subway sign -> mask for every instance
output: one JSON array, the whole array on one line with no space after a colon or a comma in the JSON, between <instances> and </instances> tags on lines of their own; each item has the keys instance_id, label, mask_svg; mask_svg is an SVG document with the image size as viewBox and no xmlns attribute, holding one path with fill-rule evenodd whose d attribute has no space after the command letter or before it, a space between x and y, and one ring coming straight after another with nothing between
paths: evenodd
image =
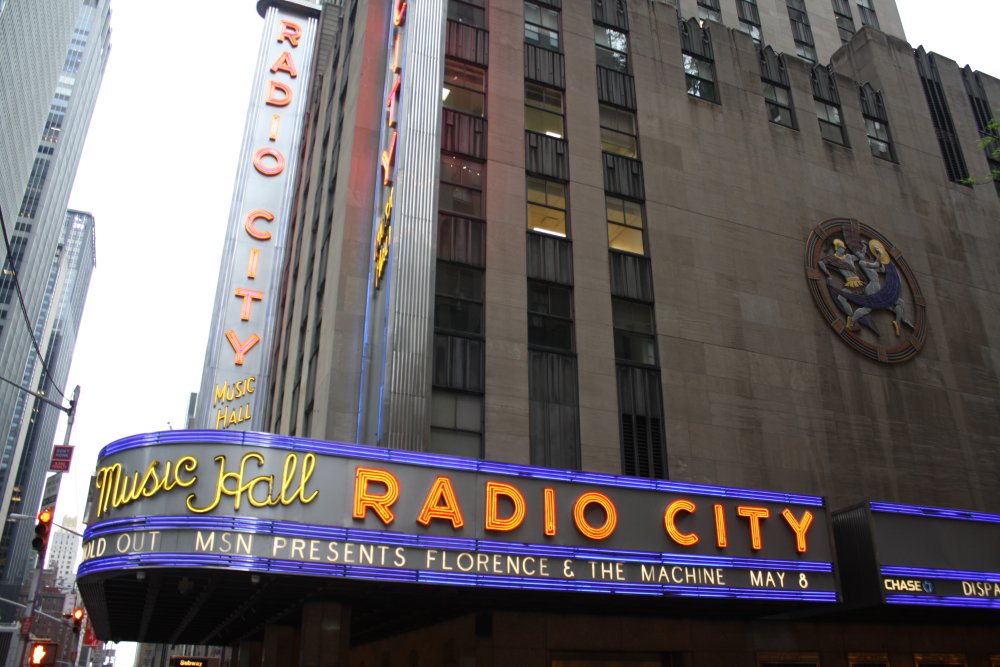
<instances>
[{"instance_id":1,"label":"subway sign","mask_svg":"<svg viewBox=\"0 0 1000 667\"><path fill-rule=\"evenodd\" d=\"M79 576L138 568L197 567L412 583L678 597L706 597L833 602L839 599L833 570L830 528L823 498L552 469L247 432L171 431L130 437L107 446L100 455L94 490L94 510L85 538Z\"/></svg>"}]
</instances>

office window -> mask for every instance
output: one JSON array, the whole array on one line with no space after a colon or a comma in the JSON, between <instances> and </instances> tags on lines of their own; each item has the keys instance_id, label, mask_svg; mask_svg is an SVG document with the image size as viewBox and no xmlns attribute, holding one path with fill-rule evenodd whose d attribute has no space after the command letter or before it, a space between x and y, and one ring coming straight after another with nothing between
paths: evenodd
<instances>
[{"instance_id":1,"label":"office window","mask_svg":"<svg viewBox=\"0 0 1000 667\"><path fill-rule=\"evenodd\" d=\"M541 6L532 2L524 2L524 36L525 42L543 48L559 52L559 12L553 9Z\"/></svg>"},{"instance_id":2,"label":"office window","mask_svg":"<svg viewBox=\"0 0 1000 667\"><path fill-rule=\"evenodd\" d=\"M914 654L914 660L916 667L966 667L967 663L965 656L961 654Z\"/></svg>"},{"instance_id":3,"label":"office window","mask_svg":"<svg viewBox=\"0 0 1000 667\"><path fill-rule=\"evenodd\" d=\"M761 25L758 8L755 0L736 0L737 11L739 19L739 29L749 35L758 46L761 46L763 42L762 38Z\"/></svg>"},{"instance_id":4,"label":"office window","mask_svg":"<svg viewBox=\"0 0 1000 667\"><path fill-rule=\"evenodd\" d=\"M805 5L803 0L786 0L788 13L797 55L813 64L818 62L814 41Z\"/></svg>"},{"instance_id":5,"label":"office window","mask_svg":"<svg viewBox=\"0 0 1000 667\"><path fill-rule=\"evenodd\" d=\"M655 333L653 306L650 304L617 298L612 298L613 312L615 357L616 361L647 366L656 366Z\"/></svg>"},{"instance_id":6,"label":"office window","mask_svg":"<svg viewBox=\"0 0 1000 667\"><path fill-rule=\"evenodd\" d=\"M842 43L848 43L855 33L855 28L848 0L831 0L838 30Z\"/></svg>"},{"instance_id":7,"label":"office window","mask_svg":"<svg viewBox=\"0 0 1000 667\"><path fill-rule=\"evenodd\" d=\"M451 155L443 154L441 158L441 166L439 200L439 209L444 212L479 218L483 218L483 201L482 197L483 177L483 163Z\"/></svg>"},{"instance_id":8,"label":"office window","mask_svg":"<svg viewBox=\"0 0 1000 667\"><path fill-rule=\"evenodd\" d=\"M703 58L683 52L682 56L688 95L712 101L718 101L714 63Z\"/></svg>"},{"instance_id":9,"label":"office window","mask_svg":"<svg viewBox=\"0 0 1000 667\"><path fill-rule=\"evenodd\" d=\"M482 438L483 422L482 397L478 395L434 389L432 395L430 440L428 450L432 452L480 459L482 455Z\"/></svg>"},{"instance_id":10,"label":"office window","mask_svg":"<svg viewBox=\"0 0 1000 667\"><path fill-rule=\"evenodd\" d=\"M527 224L528 230L561 237L567 237L566 212L566 186L562 183L532 176L527 176Z\"/></svg>"},{"instance_id":11,"label":"office window","mask_svg":"<svg viewBox=\"0 0 1000 667\"><path fill-rule=\"evenodd\" d=\"M722 23L721 10L719 4L719 0L698 0L697 8L699 21L703 21L707 20Z\"/></svg>"},{"instance_id":12,"label":"office window","mask_svg":"<svg viewBox=\"0 0 1000 667\"><path fill-rule=\"evenodd\" d=\"M895 157L889 128L887 115L881 93L873 88L868 82L858 88L859 90L862 113L864 118L869 146L873 155L886 160L895 161Z\"/></svg>"},{"instance_id":13,"label":"office window","mask_svg":"<svg viewBox=\"0 0 1000 667\"><path fill-rule=\"evenodd\" d=\"M528 342L531 347L570 353L574 351L572 289L532 280L528 280Z\"/></svg>"},{"instance_id":14,"label":"office window","mask_svg":"<svg viewBox=\"0 0 1000 667\"><path fill-rule=\"evenodd\" d=\"M608 226L608 241L610 249L637 254L644 255L643 209L641 203L623 199L605 194Z\"/></svg>"},{"instance_id":15,"label":"office window","mask_svg":"<svg viewBox=\"0 0 1000 667\"><path fill-rule=\"evenodd\" d=\"M879 30L880 28L874 5L874 0L858 0L858 7L862 25L869 26Z\"/></svg>"},{"instance_id":16,"label":"office window","mask_svg":"<svg viewBox=\"0 0 1000 667\"><path fill-rule=\"evenodd\" d=\"M638 158L635 113L605 104L600 104L600 118L602 151L632 158Z\"/></svg>"},{"instance_id":17,"label":"office window","mask_svg":"<svg viewBox=\"0 0 1000 667\"><path fill-rule=\"evenodd\" d=\"M545 86L525 80L525 129L556 138L563 138L564 132L564 104L563 91Z\"/></svg>"},{"instance_id":18,"label":"office window","mask_svg":"<svg viewBox=\"0 0 1000 667\"><path fill-rule=\"evenodd\" d=\"M842 111L835 77L831 69L827 66L817 66L812 67L811 76L814 95L815 107L822 137L826 140L848 146L842 115Z\"/></svg>"},{"instance_id":19,"label":"office window","mask_svg":"<svg viewBox=\"0 0 1000 667\"><path fill-rule=\"evenodd\" d=\"M768 115L769 121L792 128L795 128L790 89L775 83L764 81L763 86L764 94Z\"/></svg>"},{"instance_id":20,"label":"office window","mask_svg":"<svg viewBox=\"0 0 1000 667\"><path fill-rule=\"evenodd\" d=\"M438 261L437 266L435 288L436 289L434 329L439 332L470 335L483 335L483 271L478 268L446 263Z\"/></svg>"},{"instance_id":21,"label":"office window","mask_svg":"<svg viewBox=\"0 0 1000 667\"><path fill-rule=\"evenodd\" d=\"M457 60L447 59L445 65L444 80L442 98L444 107L459 112L481 117L485 115L485 91L486 75L484 69Z\"/></svg>"},{"instance_id":22,"label":"office window","mask_svg":"<svg viewBox=\"0 0 1000 667\"><path fill-rule=\"evenodd\" d=\"M759 653L757 657L757 663L758 667L821 667L818 653L801 653L791 652L783 653Z\"/></svg>"},{"instance_id":23,"label":"office window","mask_svg":"<svg viewBox=\"0 0 1000 667\"><path fill-rule=\"evenodd\" d=\"M485 5L485 0L448 0L448 19L450 20L480 28L486 28Z\"/></svg>"},{"instance_id":24,"label":"office window","mask_svg":"<svg viewBox=\"0 0 1000 667\"><path fill-rule=\"evenodd\" d=\"M595 24L594 31L596 48L597 64L602 67L628 74L628 48L627 35L623 32L607 27Z\"/></svg>"},{"instance_id":25,"label":"office window","mask_svg":"<svg viewBox=\"0 0 1000 667\"><path fill-rule=\"evenodd\" d=\"M827 103L819 99L815 100L816 110L822 137L827 140L837 143L846 144L841 113L839 106Z\"/></svg>"}]
</instances>

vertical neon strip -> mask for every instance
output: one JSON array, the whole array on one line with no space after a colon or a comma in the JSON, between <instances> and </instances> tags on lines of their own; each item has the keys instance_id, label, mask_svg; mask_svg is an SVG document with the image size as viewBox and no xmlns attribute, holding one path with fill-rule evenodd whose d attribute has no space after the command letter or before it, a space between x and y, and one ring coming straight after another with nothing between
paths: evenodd
<instances>
[{"instance_id":1,"label":"vertical neon strip","mask_svg":"<svg viewBox=\"0 0 1000 667\"><path fill-rule=\"evenodd\" d=\"M247 277L252 279L256 278L257 271L259 260L259 249L255 248L251 248L249 256L249 260L247 272Z\"/></svg>"},{"instance_id":2,"label":"vertical neon strip","mask_svg":"<svg viewBox=\"0 0 1000 667\"><path fill-rule=\"evenodd\" d=\"M271 121L269 134L269 138L272 142L277 140L280 126L280 114L274 114Z\"/></svg>"}]
</instances>

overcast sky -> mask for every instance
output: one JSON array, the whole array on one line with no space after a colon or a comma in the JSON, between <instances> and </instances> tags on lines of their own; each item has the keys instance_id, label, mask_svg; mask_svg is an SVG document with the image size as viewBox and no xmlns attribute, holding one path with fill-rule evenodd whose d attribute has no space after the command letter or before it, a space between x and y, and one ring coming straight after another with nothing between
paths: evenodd
<instances>
[{"instance_id":1,"label":"overcast sky","mask_svg":"<svg viewBox=\"0 0 1000 667\"><path fill-rule=\"evenodd\" d=\"M71 472L64 480L57 510L59 517L81 513L99 448L125 435L183 427L189 396L199 386L224 235L262 25L253 0L175 0L169 3L112 0L112 51L69 206L95 214L98 257L66 391L78 383L83 389L71 443L77 447ZM995 45L1000 21L1000 0L897 0L909 42L1000 77Z\"/></svg>"}]
</instances>

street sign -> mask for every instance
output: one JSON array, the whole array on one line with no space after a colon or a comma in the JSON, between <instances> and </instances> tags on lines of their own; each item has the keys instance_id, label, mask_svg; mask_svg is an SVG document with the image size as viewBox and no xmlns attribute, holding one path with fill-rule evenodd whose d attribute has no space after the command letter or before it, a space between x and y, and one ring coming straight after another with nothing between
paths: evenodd
<instances>
[{"instance_id":1,"label":"street sign","mask_svg":"<svg viewBox=\"0 0 1000 667\"><path fill-rule=\"evenodd\" d=\"M50 466L50 471L57 472L67 472L69 471L73 453L73 446L54 446Z\"/></svg>"}]
</instances>

